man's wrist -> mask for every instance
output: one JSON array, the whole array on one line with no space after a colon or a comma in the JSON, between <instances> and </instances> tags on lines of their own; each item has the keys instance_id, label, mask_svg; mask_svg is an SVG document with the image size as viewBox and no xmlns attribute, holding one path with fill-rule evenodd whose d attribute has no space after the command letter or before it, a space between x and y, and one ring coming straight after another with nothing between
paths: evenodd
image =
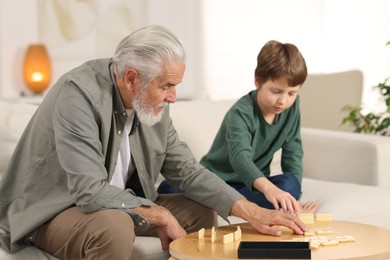
<instances>
[{"instance_id":1,"label":"man's wrist","mask_svg":"<svg viewBox=\"0 0 390 260\"><path fill-rule=\"evenodd\" d=\"M158 226L162 226L167 225L168 221L169 223L169 218L172 216L170 212L165 208L161 206L155 205L153 206L142 206L135 208L133 208L133 210L143 217L151 224Z\"/></svg>"},{"instance_id":2,"label":"man's wrist","mask_svg":"<svg viewBox=\"0 0 390 260\"><path fill-rule=\"evenodd\" d=\"M233 206L231 210L231 214L235 216L240 217L246 220L248 219L248 206L252 203L243 198L239 199L233 204Z\"/></svg>"}]
</instances>

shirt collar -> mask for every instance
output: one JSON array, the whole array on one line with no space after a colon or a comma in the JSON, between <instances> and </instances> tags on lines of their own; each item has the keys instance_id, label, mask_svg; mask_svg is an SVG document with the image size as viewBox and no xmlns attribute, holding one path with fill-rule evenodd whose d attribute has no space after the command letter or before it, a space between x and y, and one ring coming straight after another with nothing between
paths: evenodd
<instances>
[{"instance_id":1,"label":"shirt collar","mask_svg":"<svg viewBox=\"0 0 390 260\"><path fill-rule=\"evenodd\" d=\"M122 101L118 88L115 78L115 75L113 70L112 59L110 62L110 71L111 79L113 83L113 107L114 105L113 110L120 114L121 113L125 112L125 108Z\"/></svg>"}]
</instances>

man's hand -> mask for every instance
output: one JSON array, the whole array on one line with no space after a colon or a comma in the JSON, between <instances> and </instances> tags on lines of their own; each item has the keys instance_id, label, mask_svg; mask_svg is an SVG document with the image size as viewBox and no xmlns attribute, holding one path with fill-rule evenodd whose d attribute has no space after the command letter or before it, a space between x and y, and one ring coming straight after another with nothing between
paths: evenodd
<instances>
[{"instance_id":1,"label":"man's hand","mask_svg":"<svg viewBox=\"0 0 390 260\"><path fill-rule=\"evenodd\" d=\"M165 251L169 249L170 242L178 238L182 237L186 235L186 231L182 228L174 216L170 213L169 209L156 205L151 207L143 206L132 209L143 217L151 224L157 226L157 232L161 242L162 249Z\"/></svg>"},{"instance_id":2,"label":"man's hand","mask_svg":"<svg viewBox=\"0 0 390 260\"><path fill-rule=\"evenodd\" d=\"M307 228L298 217L293 214L287 213L282 212L278 210L270 210L262 208L255 204L245 199L240 199L236 201L231 210L231 213L236 216L240 217L246 220L258 231L263 234L277 236L281 236L281 231L272 227L276 225L281 225L290 228L296 234L302 234L307 231Z\"/></svg>"},{"instance_id":3,"label":"man's hand","mask_svg":"<svg viewBox=\"0 0 390 260\"><path fill-rule=\"evenodd\" d=\"M161 242L162 249L165 251L169 249L169 243L176 239L182 237L186 235L186 232L180 225L176 226L172 226L166 225L168 226L158 226L157 228L157 232Z\"/></svg>"}]
</instances>

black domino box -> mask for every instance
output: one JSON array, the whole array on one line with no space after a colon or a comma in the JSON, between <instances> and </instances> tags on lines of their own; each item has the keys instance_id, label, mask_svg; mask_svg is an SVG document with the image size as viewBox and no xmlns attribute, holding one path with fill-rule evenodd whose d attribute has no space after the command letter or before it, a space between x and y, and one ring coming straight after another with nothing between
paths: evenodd
<instances>
[{"instance_id":1,"label":"black domino box","mask_svg":"<svg viewBox=\"0 0 390 260\"><path fill-rule=\"evenodd\" d=\"M266 241L241 241L238 248L238 259L257 259L261 258L276 259L311 259L311 255L310 244L309 242L283 241L276 241L272 242Z\"/></svg>"}]
</instances>

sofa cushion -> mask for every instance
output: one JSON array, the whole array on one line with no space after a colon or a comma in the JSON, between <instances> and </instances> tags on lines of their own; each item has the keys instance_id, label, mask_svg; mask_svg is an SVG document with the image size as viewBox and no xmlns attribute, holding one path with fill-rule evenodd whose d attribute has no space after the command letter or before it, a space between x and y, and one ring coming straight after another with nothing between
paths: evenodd
<instances>
[{"instance_id":1,"label":"sofa cushion","mask_svg":"<svg viewBox=\"0 0 390 260\"><path fill-rule=\"evenodd\" d=\"M152 237L137 237L134 243L134 249L132 255L132 259L139 260L137 259L150 260L155 260L168 259L170 254L166 251L162 251L160 242L158 238ZM59 259L33 246L29 246L18 252L14 254L8 254L0 248L0 260L22 260L26 259L49 260L55 260Z\"/></svg>"},{"instance_id":2,"label":"sofa cushion","mask_svg":"<svg viewBox=\"0 0 390 260\"><path fill-rule=\"evenodd\" d=\"M346 125L341 125L342 120L345 115L340 110L346 105L357 107L361 105L363 86L363 73L358 70L352 70L332 73L309 74L300 92L301 124L304 127L316 128L351 132L353 127Z\"/></svg>"},{"instance_id":3,"label":"sofa cushion","mask_svg":"<svg viewBox=\"0 0 390 260\"><path fill-rule=\"evenodd\" d=\"M215 102L208 100L197 100L195 101L180 101L170 106L170 113L172 120L181 140L187 143L196 159L200 160L202 156L206 154L210 148L212 143L226 113L234 103L234 100L223 100Z\"/></svg>"},{"instance_id":4,"label":"sofa cushion","mask_svg":"<svg viewBox=\"0 0 390 260\"><path fill-rule=\"evenodd\" d=\"M32 259L39 260L57 260L59 259L33 246L29 246L14 254L8 254L0 248L0 259L3 260L25 260L29 259L34 260Z\"/></svg>"},{"instance_id":5,"label":"sofa cushion","mask_svg":"<svg viewBox=\"0 0 390 260\"><path fill-rule=\"evenodd\" d=\"M353 133L348 133L337 131L332 131L320 129L303 128L301 129L304 154L303 160L304 168L304 177L321 180L337 182L346 182L367 185L375 185L390 188L390 159L390 138L384 136Z\"/></svg>"},{"instance_id":6,"label":"sofa cushion","mask_svg":"<svg viewBox=\"0 0 390 260\"><path fill-rule=\"evenodd\" d=\"M334 182L317 180L308 178L303 178L303 188L302 201L317 201L319 204L318 212L325 213L330 213L333 215L333 219L338 220L351 221L378 226L390 229L390 203L387 202L390 197L390 189L382 187L356 184L352 183Z\"/></svg>"},{"instance_id":7,"label":"sofa cushion","mask_svg":"<svg viewBox=\"0 0 390 260\"><path fill-rule=\"evenodd\" d=\"M0 128L0 178L4 171L10 158L21 135L32 116L36 110L38 106L29 104L17 103L4 102L0 101L0 121L2 125Z\"/></svg>"}]
</instances>

